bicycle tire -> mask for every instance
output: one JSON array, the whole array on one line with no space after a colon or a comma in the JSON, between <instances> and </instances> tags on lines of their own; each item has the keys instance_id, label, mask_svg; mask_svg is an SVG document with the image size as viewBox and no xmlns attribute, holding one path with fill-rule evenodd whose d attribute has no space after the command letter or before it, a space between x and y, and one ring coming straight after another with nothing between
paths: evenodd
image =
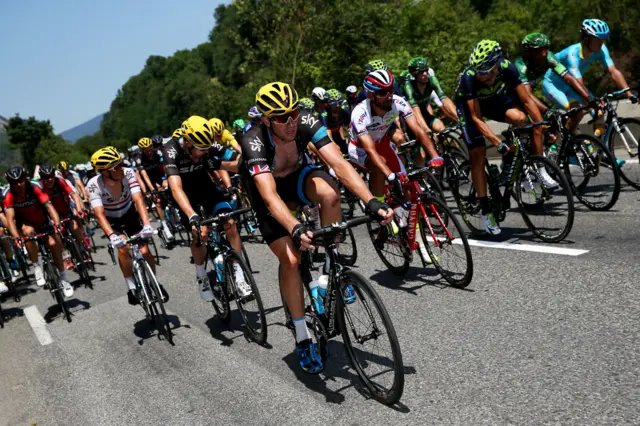
<instances>
[{"instance_id":1,"label":"bicycle tire","mask_svg":"<svg viewBox=\"0 0 640 426\"><path fill-rule=\"evenodd\" d=\"M4 312L3 312L1 304L0 305L0 329L3 329L4 327Z\"/></svg>"},{"instance_id":2,"label":"bicycle tire","mask_svg":"<svg viewBox=\"0 0 640 426\"><path fill-rule=\"evenodd\" d=\"M70 252L76 268L76 271L86 286L91 286L91 279L88 272L88 267L85 262L85 260L76 241L72 240L73 241L67 241L67 248Z\"/></svg>"},{"instance_id":3,"label":"bicycle tire","mask_svg":"<svg viewBox=\"0 0 640 426\"><path fill-rule=\"evenodd\" d=\"M340 259L340 263L346 266L352 266L356 264L358 254L356 241L355 236L351 228L346 228L341 235L341 240L344 238L344 241L348 241L352 249L350 253L344 253L345 244L341 241L340 249L339 251Z\"/></svg>"},{"instance_id":4,"label":"bicycle tire","mask_svg":"<svg viewBox=\"0 0 640 426\"><path fill-rule=\"evenodd\" d=\"M148 239L150 243L153 248L154 251L153 251L156 264L156 265L160 265L160 260L157 247L155 241L156 240L152 237Z\"/></svg>"},{"instance_id":5,"label":"bicycle tire","mask_svg":"<svg viewBox=\"0 0 640 426\"><path fill-rule=\"evenodd\" d=\"M411 251L409 247L408 242L401 234L400 230L396 233L394 233L391 225L385 225L386 231L381 231L383 228L376 222L368 222L366 225L373 247L385 266L396 276L404 276L408 271L411 258ZM401 264L393 265L391 263L386 257L383 252L391 238L393 238L393 244L398 247L403 259ZM383 248L379 248L376 243L376 239L380 231L388 233L388 238Z\"/></svg>"},{"instance_id":6,"label":"bicycle tire","mask_svg":"<svg viewBox=\"0 0 640 426\"><path fill-rule=\"evenodd\" d=\"M169 343L173 346L175 345L173 341L173 335L162 299L160 286L150 266L147 262L144 262L144 267L143 269L145 278L149 287L153 293L154 299L150 305L150 308L153 313L156 327L159 333L159 338L161 333Z\"/></svg>"},{"instance_id":7,"label":"bicycle tire","mask_svg":"<svg viewBox=\"0 0 640 426\"><path fill-rule=\"evenodd\" d=\"M145 313L146 318L151 322L154 322L153 312L151 312L149 305L143 294L147 291L142 287L145 286L145 276L143 270L141 266L141 261L136 260L134 264L134 281L136 282L136 286L137 296L141 306Z\"/></svg>"},{"instance_id":8,"label":"bicycle tire","mask_svg":"<svg viewBox=\"0 0 640 426\"><path fill-rule=\"evenodd\" d=\"M209 262L212 268L212 270L207 272L211 288L214 293L214 298L212 302L213 307L218 317L223 323L228 324L231 318L230 313L230 307L229 298L227 292L227 282L217 284L215 261L215 257L208 249L207 256L208 262L205 262L205 269Z\"/></svg>"},{"instance_id":9,"label":"bicycle tire","mask_svg":"<svg viewBox=\"0 0 640 426\"><path fill-rule=\"evenodd\" d=\"M620 171L615 158L611 153L597 138L583 134L574 136L574 142L572 151L575 152L575 147L584 146L586 141L594 147L599 158L593 158L592 154L588 154L587 148L582 149L583 156L582 163L585 163L584 154L588 155L590 159L586 166L591 167L595 166L595 175L593 174L594 169L590 175L585 176L580 185L576 185L572 177L569 158L566 158L564 164L564 172L571 187L574 196L584 205L591 210L598 211L605 211L611 209L618 200L621 188L621 182ZM592 178L600 174L601 169L610 170L613 180L611 188L609 188L610 197L607 201L593 202L588 198L589 183L595 182ZM583 167L576 161L581 171ZM603 185L596 182L596 186L601 186Z\"/></svg>"},{"instance_id":10,"label":"bicycle tire","mask_svg":"<svg viewBox=\"0 0 640 426\"><path fill-rule=\"evenodd\" d=\"M349 284L357 294L357 300L351 304L345 304L343 297L338 297L337 310L338 326L349 357L352 365L372 396L378 401L386 405L395 404L401 398L404 388L404 369L401 350L393 324L387 311L381 299L371 284L361 275L354 271L347 269L340 276L340 290L339 294L343 294ZM365 369L372 366L375 360L383 358L376 355L367 358L365 362L360 362L359 357L361 353L369 353L362 347L354 348L354 341L359 342L363 336L359 336L354 325L362 321L352 321L350 312L357 304L362 306L368 316L372 318L372 304L378 314L381 322L386 330L391 349L393 377L392 384L388 387L382 386L373 380L379 378L381 374L368 374ZM377 322L373 318L371 324L364 327L368 331L379 328ZM377 343L381 333L373 338ZM362 344L372 339L368 336ZM354 339L349 333L354 332Z\"/></svg>"},{"instance_id":11,"label":"bicycle tire","mask_svg":"<svg viewBox=\"0 0 640 426\"><path fill-rule=\"evenodd\" d=\"M623 155L627 158L620 158L627 161L620 169L620 175L622 179L635 189L640 189L640 163L637 163L638 158L638 148L637 146L635 155ZM627 152L626 147L623 142L620 133L614 128L613 128L605 134L606 136L605 144L613 155L613 156L617 158L616 151L616 146L619 146L620 150ZM626 128L630 124L637 126L640 130L640 120L632 118L618 118L618 122L621 127ZM640 142L640 133L633 135L637 142Z\"/></svg>"},{"instance_id":12,"label":"bicycle tire","mask_svg":"<svg viewBox=\"0 0 640 426\"><path fill-rule=\"evenodd\" d=\"M253 269L250 262L248 254L245 247L244 243L241 241L242 254L246 264L249 270L253 273Z\"/></svg>"},{"instance_id":13,"label":"bicycle tire","mask_svg":"<svg viewBox=\"0 0 640 426\"><path fill-rule=\"evenodd\" d=\"M50 285L50 291L54 292L54 297L59 306L60 306L61 312L67 321L67 322L72 323L71 314L66 305L63 293L62 286L59 275L59 273L52 263L48 262L44 262L43 271L46 277L48 274Z\"/></svg>"},{"instance_id":14,"label":"bicycle tire","mask_svg":"<svg viewBox=\"0 0 640 426\"><path fill-rule=\"evenodd\" d=\"M545 200L541 199L538 203L531 203L527 204L522 201L522 176L519 177L519 181L514 186L514 193L516 201L519 206L521 215L525 223L535 236L546 242L558 242L563 240L570 232L573 226L575 211L571 189L565 175L556 164L544 156L534 155L530 155L523 161L520 174L526 173L527 168L535 167L534 162L551 171L560 187L553 190L554 196L566 197L567 201L567 219L565 225L554 235L548 235L536 227L533 223L527 211L533 208L539 208L545 204ZM546 188L542 188L542 192L548 200L551 193ZM560 190L564 194L559 194Z\"/></svg>"},{"instance_id":15,"label":"bicycle tire","mask_svg":"<svg viewBox=\"0 0 640 426\"><path fill-rule=\"evenodd\" d=\"M471 169L471 165L469 161L461 166L461 170L463 174L468 174L469 178L465 178L465 183L468 183L469 190L462 194L460 191L461 187L460 183L461 181L459 176L455 178L455 183L450 182L450 187L460 215L464 223L473 235L483 235L487 233L481 228L477 226L480 220L481 209L476 194L475 187L470 177ZM485 170L486 179L488 186L490 181L488 175Z\"/></svg>"},{"instance_id":16,"label":"bicycle tire","mask_svg":"<svg viewBox=\"0 0 640 426\"><path fill-rule=\"evenodd\" d=\"M236 295L235 301L243 321L249 332L250 338L260 345L265 344L267 339L267 327L266 316L260 293L250 269L242 257L235 250L231 250L226 253L224 261L225 268L226 282L231 284L231 288L234 295ZM234 262L237 262L245 277L246 282L251 288L253 295L249 298L242 300L237 296L237 286L235 281ZM251 302L255 301L257 308L257 312L250 312L246 309L249 299ZM251 320L250 316L255 316L259 325L255 327L256 321Z\"/></svg>"},{"instance_id":17,"label":"bicycle tire","mask_svg":"<svg viewBox=\"0 0 640 426\"><path fill-rule=\"evenodd\" d=\"M440 245L438 253L435 252L437 247L432 235L427 236L427 231L428 227L426 221L431 222L430 218L425 218L419 211L420 225L420 233L422 240L434 266L440 274L451 286L459 288L466 288L470 283L473 276L473 262L471 250L461 224L448 207L440 200L436 197L426 195L423 199L423 203L427 216L434 215L437 222L444 221L441 217L443 211L447 217L450 218L450 222L445 224L445 229L441 224L437 228L431 225L434 232L439 231L436 237ZM446 245L453 247L454 245L449 236L456 235L453 240L458 239L461 241L466 261L465 272L458 279L443 266L443 247ZM438 205L435 213L430 207L434 204ZM439 235L443 236L446 244L444 244ZM451 229L455 229L455 234Z\"/></svg>"}]
</instances>

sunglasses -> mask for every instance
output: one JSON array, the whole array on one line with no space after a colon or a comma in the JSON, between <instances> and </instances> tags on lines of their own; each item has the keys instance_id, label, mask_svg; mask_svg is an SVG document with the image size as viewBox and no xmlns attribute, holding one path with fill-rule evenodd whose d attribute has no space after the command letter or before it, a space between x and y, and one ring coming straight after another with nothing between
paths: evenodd
<instances>
[{"instance_id":1,"label":"sunglasses","mask_svg":"<svg viewBox=\"0 0 640 426\"><path fill-rule=\"evenodd\" d=\"M118 171L122 169L123 168L123 164L121 163L116 164L118 165L113 166L113 167L108 169L108 171Z\"/></svg>"},{"instance_id":2,"label":"sunglasses","mask_svg":"<svg viewBox=\"0 0 640 426\"><path fill-rule=\"evenodd\" d=\"M290 120L296 121L298 119L299 115L299 111L297 109L287 114L270 117L270 121L280 124L285 124L289 123Z\"/></svg>"},{"instance_id":3,"label":"sunglasses","mask_svg":"<svg viewBox=\"0 0 640 426\"><path fill-rule=\"evenodd\" d=\"M496 64L491 67L487 69L477 69L475 70L477 74L482 75L487 75L491 73L498 68L497 67L498 64Z\"/></svg>"},{"instance_id":4,"label":"sunglasses","mask_svg":"<svg viewBox=\"0 0 640 426\"><path fill-rule=\"evenodd\" d=\"M394 89L392 88L390 88L385 90L374 92L374 95L378 98L386 98L391 97L394 93Z\"/></svg>"}]
</instances>

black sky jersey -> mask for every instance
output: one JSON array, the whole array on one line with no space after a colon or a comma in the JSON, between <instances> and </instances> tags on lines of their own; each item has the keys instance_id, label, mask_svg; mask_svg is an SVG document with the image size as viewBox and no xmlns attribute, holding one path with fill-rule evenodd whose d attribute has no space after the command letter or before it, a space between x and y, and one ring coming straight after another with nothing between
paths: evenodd
<instances>
[{"instance_id":1,"label":"black sky jersey","mask_svg":"<svg viewBox=\"0 0 640 426\"><path fill-rule=\"evenodd\" d=\"M162 151L158 150L153 150L153 155L148 156L143 153L139 156L139 161L135 164L138 171L146 170L150 180L155 183L159 183L163 179L165 175L164 166L164 161Z\"/></svg>"},{"instance_id":2,"label":"black sky jersey","mask_svg":"<svg viewBox=\"0 0 640 426\"><path fill-rule=\"evenodd\" d=\"M241 172L248 173L251 177L263 173L270 173L276 171L278 166L275 162L275 146L267 127L262 123L259 125L252 126L242 138L241 143L242 154L243 160ZM332 142L329 138L320 118L316 116L311 112L300 112L298 119L298 125L296 137L297 155L298 156L295 170L298 170L302 165L306 164L306 147L309 142L313 143L316 148L319 149Z\"/></svg>"}]
</instances>

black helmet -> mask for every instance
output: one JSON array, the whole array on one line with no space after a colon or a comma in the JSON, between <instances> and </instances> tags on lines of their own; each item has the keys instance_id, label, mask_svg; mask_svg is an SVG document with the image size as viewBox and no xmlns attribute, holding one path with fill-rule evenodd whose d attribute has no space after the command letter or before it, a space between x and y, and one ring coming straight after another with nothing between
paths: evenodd
<instances>
[{"instance_id":1,"label":"black helmet","mask_svg":"<svg viewBox=\"0 0 640 426\"><path fill-rule=\"evenodd\" d=\"M14 183L21 180L26 178L27 176L26 170L20 165L15 165L10 168L7 171L5 176L9 183Z\"/></svg>"},{"instance_id":2,"label":"black helmet","mask_svg":"<svg viewBox=\"0 0 640 426\"><path fill-rule=\"evenodd\" d=\"M55 175L56 170L51 164L47 163L46 163L40 166L39 173L41 177L51 177Z\"/></svg>"},{"instance_id":3,"label":"black helmet","mask_svg":"<svg viewBox=\"0 0 640 426\"><path fill-rule=\"evenodd\" d=\"M161 145L164 139L161 135L157 134L151 137L151 139L154 145L159 146L157 145Z\"/></svg>"}]
</instances>

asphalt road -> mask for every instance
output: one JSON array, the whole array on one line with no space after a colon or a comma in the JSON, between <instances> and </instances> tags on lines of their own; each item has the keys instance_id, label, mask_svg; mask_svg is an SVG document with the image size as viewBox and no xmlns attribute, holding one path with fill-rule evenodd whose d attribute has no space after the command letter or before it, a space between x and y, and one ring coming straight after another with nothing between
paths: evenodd
<instances>
[{"instance_id":1,"label":"asphalt road","mask_svg":"<svg viewBox=\"0 0 640 426\"><path fill-rule=\"evenodd\" d=\"M578 256L473 246L474 280L465 291L446 286L432 268L421 269L416 262L403 281L386 271L361 227L356 232L359 254L357 270L373 281L390 313L402 347L406 383L401 403L389 408L367 398L355 373L346 360L340 339L332 343L333 356L324 374L312 377L299 372L290 332L283 325L284 316L278 291L276 261L265 245L248 244L248 250L268 315L268 345L261 347L246 340L236 319L230 330L216 319L212 306L199 299L187 248L163 251L158 276L172 297L167 305L175 333L175 347L157 339L139 307L128 306L120 269L111 265L105 248L99 250L93 289L78 287L71 301L75 313L71 324L54 315L53 300L45 290L23 285L21 303L3 299L2 306L9 319L0 333L0 425L104 425L319 424L447 424L640 424L640 333L640 298L638 258L640 192L625 188L615 208L608 212L592 212L579 207L571 235L557 247L589 251ZM532 238L518 214L510 214L497 241L546 247ZM52 339L42 346L24 313L36 310L48 320L42 328Z\"/></svg>"}]
</instances>

